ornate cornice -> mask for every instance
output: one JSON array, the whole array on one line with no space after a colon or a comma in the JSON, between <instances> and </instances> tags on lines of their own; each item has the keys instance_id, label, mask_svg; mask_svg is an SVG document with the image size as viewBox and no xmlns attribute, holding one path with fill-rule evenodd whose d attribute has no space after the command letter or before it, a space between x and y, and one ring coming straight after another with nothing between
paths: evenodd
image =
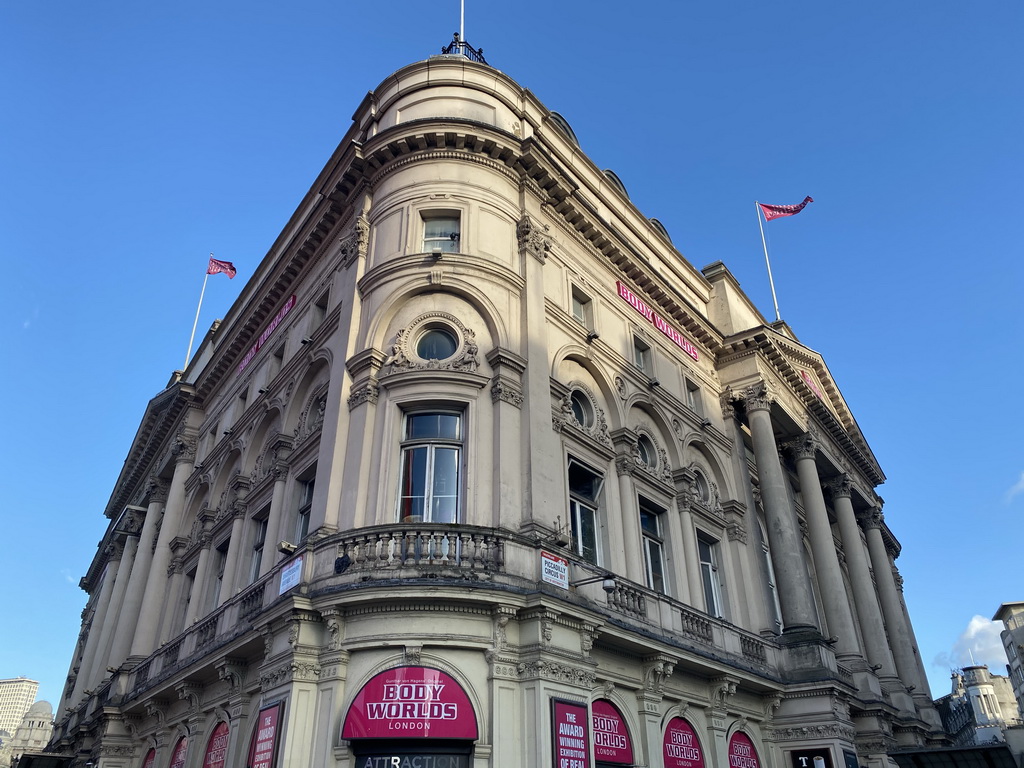
<instances>
[{"instance_id":1,"label":"ornate cornice","mask_svg":"<svg viewBox=\"0 0 1024 768\"><path fill-rule=\"evenodd\" d=\"M519 677L524 680L543 679L551 680L588 689L592 688L596 683L596 674L591 670L551 661L543 660L536 660L527 662L521 662L515 667Z\"/></svg>"}]
</instances>

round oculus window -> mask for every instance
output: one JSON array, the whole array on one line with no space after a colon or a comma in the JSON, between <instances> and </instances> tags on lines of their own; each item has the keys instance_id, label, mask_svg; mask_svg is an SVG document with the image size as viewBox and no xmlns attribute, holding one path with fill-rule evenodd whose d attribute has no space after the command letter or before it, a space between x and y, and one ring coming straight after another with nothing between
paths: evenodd
<instances>
[{"instance_id":1,"label":"round oculus window","mask_svg":"<svg viewBox=\"0 0 1024 768\"><path fill-rule=\"evenodd\" d=\"M424 360L445 360L454 356L458 348L458 341L454 334L446 329L435 327L427 330L419 339L416 346L417 355Z\"/></svg>"},{"instance_id":2,"label":"round oculus window","mask_svg":"<svg viewBox=\"0 0 1024 768\"><path fill-rule=\"evenodd\" d=\"M652 441L647 436L641 435L638 440L637 445L638 458L641 464L650 469L655 469L657 465L657 453Z\"/></svg>"},{"instance_id":3,"label":"round oculus window","mask_svg":"<svg viewBox=\"0 0 1024 768\"><path fill-rule=\"evenodd\" d=\"M572 390L570 397L570 401L572 412L576 420L581 426L589 428L593 426L594 417L593 414L593 408L589 400L584 393L579 390Z\"/></svg>"}]
</instances>

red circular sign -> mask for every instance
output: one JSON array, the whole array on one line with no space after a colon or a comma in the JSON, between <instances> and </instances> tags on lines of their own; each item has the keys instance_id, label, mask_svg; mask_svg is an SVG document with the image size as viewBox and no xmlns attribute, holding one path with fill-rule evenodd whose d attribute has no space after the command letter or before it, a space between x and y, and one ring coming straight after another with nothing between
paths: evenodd
<instances>
[{"instance_id":1,"label":"red circular sign","mask_svg":"<svg viewBox=\"0 0 1024 768\"><path fill-rule=\"evenodd\" d=\"M464 690L453 678L439 670L423 667L400 667L377 674L366 683L356 696L346 716L342 731L342 739L383 738L434 738L475 740L478 736L475 712Z\"/></svg>"},{"instance_id":2,"label":"red circular sign","mask_svg":"<svg viewBox=\"0 0 1024 768\"><path fill-rule=\"evenodd\" d=\"M601 762L631 765L633 761L633 754L629 733L621 713L612 702L604 700L596 700L591 705L591 726L595 760Z\"/></svg>"},{"instance_id":3,"label":"red circular sign","mask_svg":"<svg viewBox=\"0 0 1024 768\"><path fill-rule=\"evenodd\" d=\"M704 760L699 740L691 725L685 720L675 716L669 723L664 736L663 744L664 768L704 768Z\"/></svg>"},{"instance_id":4,"label":"red circular sign","mask_svg":"<svg viewBox=\"0 0 1024 768\"><path fill-rule=\"evenodd\" d=\"M730 739L728 753L730 768L760 768L758 756L753 744L749 737L745 733L737 732Z\"/></svg>"}]
</instances>

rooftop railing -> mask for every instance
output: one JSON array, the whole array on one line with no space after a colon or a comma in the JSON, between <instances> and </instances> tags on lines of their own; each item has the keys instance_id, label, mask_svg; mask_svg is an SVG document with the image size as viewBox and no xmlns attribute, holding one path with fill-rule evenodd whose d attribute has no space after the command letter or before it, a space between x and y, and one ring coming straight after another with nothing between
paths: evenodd
<instances>
[{"instance_id":1,"label":"rooftop railing","mask_svg":"<svg viewBox=\"0 0 1024 768\"><path fill-rule=\"evenodd\" d=\"M452 41L448 46L442 47L441 51L442 55L462 55L473 61L484 64L488 64L483 55L483 48L475 49L465 41L461 40L459 33L455 33Z\"/></svg>"}]
</instances>

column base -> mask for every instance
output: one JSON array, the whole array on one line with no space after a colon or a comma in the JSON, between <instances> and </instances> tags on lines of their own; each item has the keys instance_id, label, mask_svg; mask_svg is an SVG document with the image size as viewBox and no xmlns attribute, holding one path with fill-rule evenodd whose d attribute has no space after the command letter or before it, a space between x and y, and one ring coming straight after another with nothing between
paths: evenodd
<instances>
[{"instance_id":1,"label":"column base","mask_svg":"<svg viewBox=\"0 0 1024 768\"><path fill-rule=\"evenodd\" d=\"M779 639L782 649L785 672L788 679L795 682L801 681L818 680L825 676L836 677L838 673L835 654L818 629L812 626L793 626L785 628Z\"/></svg>"}]
</instances>

